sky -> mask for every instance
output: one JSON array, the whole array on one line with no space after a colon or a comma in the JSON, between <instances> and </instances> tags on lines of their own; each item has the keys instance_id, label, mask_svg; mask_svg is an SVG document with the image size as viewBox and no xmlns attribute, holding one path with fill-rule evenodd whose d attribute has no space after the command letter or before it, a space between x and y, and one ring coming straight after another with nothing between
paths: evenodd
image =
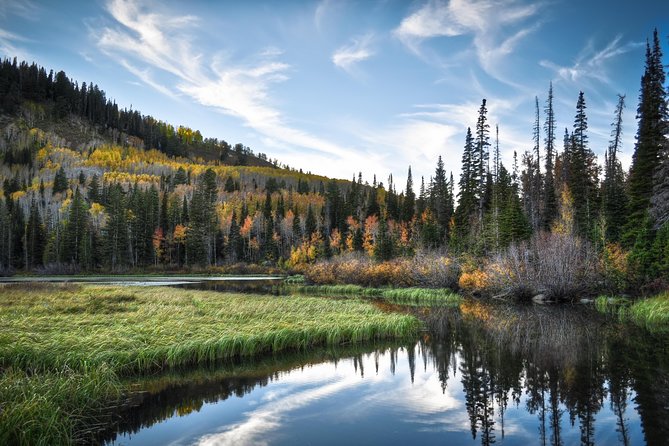
<instances>
[{"instance_id":1,"label":"sky","mask_svg":"<svg viewBox=\"0 0 669 446\"><path fill-rule=\"evenodd\" d=\"M403 189L408 166L412 167L415 187L432 175L439 155L457 180L467 126L474 128L482 99L486 98L492 142L499 125L499 145L504 164L510 168L514 151L531 150L536 97L542 120L549 84L553 83L559 148L565 128L572 129L579 90L585 92L591 148L602 161L609 140L618 94L626 95L622 160L628 168L634 147L637 103L647 41L657 27L665 53L669 53L669 2L657 0L624 1L620 0L552 0L533 2L518 0L475 0L247 1L97 0L75 1L0 0L0 56L35 62L55 71L64 70L74 81L95 83L122 107L130 107L164 121L201 130L202 135L242 144L294 168L348 180L359 172L371 183L374 174L385 183L392 172L398 189Z\"/></svg>"}]
</instances>

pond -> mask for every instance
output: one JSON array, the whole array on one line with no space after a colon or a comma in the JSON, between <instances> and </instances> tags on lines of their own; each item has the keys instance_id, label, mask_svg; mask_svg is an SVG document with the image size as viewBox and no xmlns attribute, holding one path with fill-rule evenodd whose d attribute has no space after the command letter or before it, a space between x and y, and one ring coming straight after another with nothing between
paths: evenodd
<instances>
[{"instance_id":1,"label":"pond","mask_svg":"<svg viewBox=\"0 0 669 446\"><path fill-rule=\"evenodd\" d=\"M666 339L609 321L585 308L533 306L488 306L469 301L458 308L407 309L425 320L426 330L419 339L270 356L256 360L222 364L218 367L176 371L132 383L139 390L100 439L110 445L344 444L555 445L666 445L669 432L669 354Z\"/></svg>"}]
</instances>

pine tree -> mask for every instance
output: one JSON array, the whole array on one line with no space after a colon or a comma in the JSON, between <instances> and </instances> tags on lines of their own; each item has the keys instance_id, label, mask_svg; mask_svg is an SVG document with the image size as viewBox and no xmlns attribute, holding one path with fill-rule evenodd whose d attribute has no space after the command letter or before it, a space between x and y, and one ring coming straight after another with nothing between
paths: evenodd
<instances>
[{"instance_id":1,"label":"pine tree","mask_svg":"<svg viewBox=\"0 0 669 446\"><path fill-rule=\"evenodd\" d=\"M546 154L544 179L543 198L543 205L542 226L544 230L549 230L553 222L557 215L557 197L554 170L554 158L556 154L555 145L555 128L556 126L553 105L553 88L551 82L549 88L548 97L544 111L546 116L544 125L545 137L544 141Z\"/></svg>"},{"instance_id":2,"label":"pine tree","mask_svg":"<svg viewBox=\"0 0 669 446\"><path fill-rule=\"evenodd\" d=\"M474 174L473 179L477 181L476 196L478 200L478 226L482 231L484 209L485 207L485 187L488 168L489 152L489 126L487 122L487 116L486 99L483 99L479 112L479 116L477 121L475 147L473 160Z\"/></svg>"},{"instance_id":3,"label":"pine tree","mask_svg":"<svg viewBox=\"0 0 669 446\"><path fill-rule=\"evenodd\" d=\"M128 264L128 227L126 217L126 210L123 189L119 184L112 184L109 188L109 203L106 209L108 216L107 223L103 232L103 244L108 265L114 271Z\"/></svg>"},{"instance_id":4,"label":"pine tree","mask_svg":"<svg viewBox=\"0 0 669 446\"><path fill-rule=\"evenodd\" d=\"M533 173L530 178L529 208L528 212L533 230L536 231L542 226L542 205L541 201L543 189L543 181L540 168L540 161L541 157L540 152L540 114L538 97L535 96L535 120L533 134L534 147L532 157L534 164L531 169Z\"/></svg>"},{"instance_id":5,"label":"pine tree","mask_svg":"<svg viewBox=\"0 0 669 446\"><path fill-rule=\"evenodd\" d=\"M26 239L27 243L26 250L26 256L27 262L25 266L29 270L42 264L44 251L46 243L46 238L45 229L43 225L35 199L33 198L31 202L28 221L26 231Z\"/></svg>"},{"instance_id":6,"label":"pine tree","mask_svg":"<svg viewBox=\"0 0 669 446\"><path fill-rule=\"evenodd\" d=\"M231 176L228 176L226 180L224 188L225 192L226 192L230 193L235 191L235 185L234 181Z\"/></svg>"},{"instance_id":7,"label":"pine tree","mask_svg":"<svg viewBox=\"0 0 669 446\"><path fill-rule=\"evenodd\" d=\"M625 240L628 245L632 245L638 231L646 217L655 184L658 177L654 175L659 162L662 149L666 146L667 120L667 94L664 87L665 79L665 74L662 62L662 55L657 30L654 30L653 46L647 43L645 70L641 80L641 90L637 112L638 126L635 149L632 160L629 178L629 214L625 232Z\"/></svg>"},{"instance_id":8,"label":"pine tree","mask_svg":"<svg viewBox=\"0 0 669 446\"><path fill-rule=\"evenodd\" d=\"M56 173L54 180L52 191L53 194L65 192L68 188L68 180L64 169L62 165Z\"/></svg>"},{"instance_id":9,"label":"pine tree","mask_svg":"<svg viewBox=\"0 0 669 446\"><path fill-rule=\"evenodd\" d=\"M576 114L574 124L574 131L570 143L571 151L569 155L569 176L567 183L574 201L575 221L577 233L584 237L589 237L597 217L598 203L597 195L598 169L595 156L588 146L586 106L583 92L580 91L576 107Z\"/></svg>"},{"instance_id":10,"label":"pine tree","mask_svg":"<svg viewBox=\"0 0 669 446\"><path fill-rule=\"evenodd\" d=\"M88 189L88 198L91 203L100 203L100 190L99 179L97 175L98 174L94 174L89 184Z\"/></svg>"},{"instance_id":11,"label":"pine tree","mask_svg":"<svg viewBox=\"0 0 669 446\"><path fill-rule=\"evenodd\" d=\"M317 228L317 224L315 215L311 204L309 204L307 212L307 216L305 222L305 232L304 236L308 239L316 232Z\"/></svg>"},{"instance_id":12,"label":"pine tree","mask_svg":"<svg viewBox=\"0 0 669 446\"><path fill-rule=\"evenodd\" d=\"M625 178L621 163L618 158L618 154L621 148L622 128L622 116L624 105L625 96L618 95L618 103L615 112L615 119L612 125L611 140L605 158L604 180L602 184L602 201L603 215L606 225L605 239L609 242L615 242L619 241L622 234L622 229L625 222L625 213L627 202L627 198L625 190Z\"/></svg>"},{"instance_id":13,"label":"pine tree","mask_svg":"<svg viewBox=\"0 0 669 446\"><path fill-rule=\"evenodd\" d=\"M227 257L228 261L233 262L240 260L243 256L243 247L242 240L240 234L240 228L237 222L236 213L233 209L230 228L227 245Z\"/></svg>"},{"instance_id":14,"label":"pine tree","mask_svg":"<svg viewBox=\"0 0 669 446\"><path fill-rule=\"evenodd\" d=\"M67 220L65 224L63 242L62 261L73 264L85 264L90 255L87 251L87 242L89 234L88 215L88 209L78 187L77 187L71 203Z\"/></svg>"},{"instance_id":15,"label":"pine tree","mask_svg":"<svg viewBox=\"0 0 669 446\"><path fill-rule=\"evenodd\" d=\"M405 194L404 199L402 203L401 220L405 222L408 222L412 220L415 212L416 199L414 190L413 189L413 181L412 177L411 166L409 166L406 185L405 190Z\"/></svg>"},{"instance_id":16,"label":"pine tree","mask_svg":"<svg viewBox=\"0 0 669 446\"><path fill-rule=\"evenodd\" d=\"M476 192L478 181L475 175L476 167L474 163L474 148L471 130L468 128L463 152L461 174L459 184L458 205L455 214L455 220L457 235L460 239L467 236L471 229L471 220L476 212L477 201Z\"/></svg>"},{"instance_id":17,"label":"pine tree","mask_svg":"<svg viewBox=\"0 0 669 446\"><path fill-rule=\"evenodd\" d=\"M431 208L438 223L440 240L444 240L448 233L448 228L451 217L452 211L449 207L449 192L447 179L443 161L441 156L439 156L435 172L435 176L432 182L430 190L430 198Z\"/></svg>"},{"instance_id":18,"label":"pine tree","mask_svg":"<svg viewBox=\"0 0 669 446\"><path fill-rule=\"evenodd\" d=\"M393 256L393 241L388 229L387 218L381 218L379 221L378 237L374 246L374 258L379 261L385 261L390 260Z\"/></svg>"},{"instance_id":19,"label":"pine tree","mask_svg":"<svg viewBox=\"0 0 669 446\"><path fill-rule=\"evenodd\" d=\"M421 175L421 184L420 188L419 195L416 201L416 215L420 217L423 213L426 208L427 202L426 192L425 185L424 177Z\"/></svg>"}]
</instances>

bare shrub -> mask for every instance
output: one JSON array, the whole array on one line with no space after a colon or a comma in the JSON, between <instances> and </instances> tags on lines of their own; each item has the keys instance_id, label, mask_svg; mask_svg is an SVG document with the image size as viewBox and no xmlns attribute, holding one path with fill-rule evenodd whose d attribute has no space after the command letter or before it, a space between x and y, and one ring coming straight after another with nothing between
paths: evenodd
<instances>
[{"instance_id":1,"label":"bare shrub","mask_svg":"<svg viewBox=\"0 0 669 446\"><path fill-rule=\"evenodd\" d=\"M513 245L489 264L487 270L498 290L520 297L530 297L537 294L543 294L549 299L564 299L574 298L591 290L598 280L598 258L590 243L574 235L566 233L542 233L535 234L530 241Z\"/></svg>"},{"instance_id":2,"label":"bare shrub","mask_svg":"<svg viewBox=\"0 0 669 446\"><path fill-rule=\"evenodd\" d=\"M389 286L400 287L407 287L418 286L428 288L447 288L456 289L459 273L459 267L456 261L443 255L432 253L421 253L412 258L399 258L383 262L376 262L361 254L350 253L329 260L306 265L303 272L306 280L311 283L320 284L353 284L371 287Z\"/></svg>"},{"instance_id":3,"label":"bare shrub","mask_svg":"<svg viewBox=\"0 0 669 446\"><path fill-rule=\"evenodd\" d=\"M456 290L461 269L459 263L454 259L443 254L423 251L416 254L411 261L410 270L416 285L427 288L448 288L452 290Z\"/></svg>"}]
</instances>

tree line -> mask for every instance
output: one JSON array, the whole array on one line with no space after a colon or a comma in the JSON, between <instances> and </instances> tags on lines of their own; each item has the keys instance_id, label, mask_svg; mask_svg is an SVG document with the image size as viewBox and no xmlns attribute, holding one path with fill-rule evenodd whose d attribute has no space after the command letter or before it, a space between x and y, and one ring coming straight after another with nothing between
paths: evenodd
<instances>
[{"instance_id":1,"label":"tree line","mask_svg":"<svg viewBox=\"0 0 669 446\"><path fill-rule=\"evenodd\" d=\"M620 96L612 113L611 138L601 166L589 144L586 95L581 91L576 100L573 127L557 130L552 84L542 107L536 97L532 148L520 154L514 152L513 166L504 166L500 154L498 125L491 132L486 99L482 99L476 123L466 131L458 187L439 156L432 177L421 179L417 194L410 166L403 190L389 177L385 185L374 177L370 185L360 174L349 182L313 180L294 172L285 177L268 175L249 182L221 174L213 164L187 164L161 167L160 174L141 181L120 178L96 164L96 150L81 154L83 162L65 167L56 160L31 157L34 176L5 175L0 213L0 265L5 269L30 269L47 265L73 265L82 269L142 267L152 265L216 265L235 262L300 264L348 252L361 252L379 260L411 255L421 249L448 249L453 252L489 257L540 232L565 231L602 249L625 251L631 265L648 281L669 275L669 155L666 80L657 30L647 48L637 111L638 127L631 168L625 173L619 158L626 96ZM94 124L116 125L151 142L155 136L145 124L154 121L163 135L167 125L132 112L118 111L96 86L79 88L60 73L53 78L41 68L3 61L0 91L18 90L23 99L36 99L25 92L36 91L50 98L63 113L83 114ZM187 137L175 130L174 137L203 142L199 131ZM13 103L3 94L5 110ZM19 73L21 82L5 80ZM3 153L5 165L12 150ZM132 125L133 115L142 118Z\"/></svg>"},{"instance_id":2,"label":"tree line","mask_svg":"<svg viewBox=\"0 0 669 446\"><path fill-rule=\"evenodd\" d=\"M199 130L194 130L186 126L176 127L135 110L119 107L114 100L107 99L106 93L95 84L84 82L80 85L69 78L63 70L55 73L37 65L6 58L0 62L0 110L13 115L23 109L30 108L31 118L40 117L54 119L62 119L72 115L84 118L92 124L107 131L116 130L122 133L118 142L131 144L139 141L128 137L139 138L146 148L154 148L172 156L190 157L194 155L206 154L208 159L217 159L222 162L244 165L256 157L252 149L240 143L233 145L216 138L204 138ZM259 153L257 158L275 166L279 165L278 160L269 160L265 154ZM48 104L49 108L40 107L39 104ZM25 107L27 101L31 106Z\"/></svg>"}]
</instances>

